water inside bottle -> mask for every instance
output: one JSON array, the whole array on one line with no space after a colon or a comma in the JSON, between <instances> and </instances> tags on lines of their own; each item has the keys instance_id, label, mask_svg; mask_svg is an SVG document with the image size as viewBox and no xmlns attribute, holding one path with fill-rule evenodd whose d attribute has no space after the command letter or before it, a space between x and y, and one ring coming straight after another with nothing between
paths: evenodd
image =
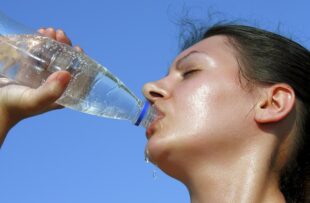
<instances>
[{"instance_id":1,"label":"water inside bottle","mask_svg":"<svg viewBox=\"0 0 310 203\"><path fill-rule=\"evenodd\" d=\"M40 35L11 35L7 36L0 36L0 74L16 81L23 85L35 88L39 87L47 78L52 73L59 70L65 70L71 72L72 79L65 92L57 102L58 103L67 107L83 112L99 116L120 119L125 119L134 121L138 115L142 107L142 103L122 82L111 74L108 70L85 55L74 50L70 47Z\"/></svg>"}]
</instances>

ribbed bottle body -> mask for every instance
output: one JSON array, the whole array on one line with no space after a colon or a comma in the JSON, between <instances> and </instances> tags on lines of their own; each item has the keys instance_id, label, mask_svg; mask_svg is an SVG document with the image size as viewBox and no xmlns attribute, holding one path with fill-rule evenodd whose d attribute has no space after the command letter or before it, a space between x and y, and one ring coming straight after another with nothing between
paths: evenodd
<instances>
[{"instance_id":1,"label":"ribbed bottle body","mask_svg":"<svg viewBox=\"0 0 310 203\"><path fill-rule=\"evenodd\" d=\"M43 36L26 34L28 35L16 35L0 36L0 73L6 77L18 82L20 84L35 88L39 87L47 78L52 73L59 70L65 70L71 73L72 78L66 90L62 96L57 102L58 103L72 109L91 114L110 118L130 120L135 123L141 112L144 104L116 77L105 68L84 54L76 51L69 46L55 41Z\"/></svg>"}]
</instances>

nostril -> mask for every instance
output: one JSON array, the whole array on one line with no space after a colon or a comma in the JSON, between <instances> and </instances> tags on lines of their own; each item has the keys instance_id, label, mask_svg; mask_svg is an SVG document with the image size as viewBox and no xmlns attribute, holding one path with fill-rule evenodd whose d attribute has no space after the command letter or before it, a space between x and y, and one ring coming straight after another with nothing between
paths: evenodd
<instances>
[{"instance_id":1,"label":"nostril","mask_svg":"<svg viewBox=\"0 0 310 203\"><path fill-rule=\"evenodd\" d=\"M150 91L149 94L154 98L163 97L163 95L159 93L152 91Z\"/></svg>"}]
</instances>

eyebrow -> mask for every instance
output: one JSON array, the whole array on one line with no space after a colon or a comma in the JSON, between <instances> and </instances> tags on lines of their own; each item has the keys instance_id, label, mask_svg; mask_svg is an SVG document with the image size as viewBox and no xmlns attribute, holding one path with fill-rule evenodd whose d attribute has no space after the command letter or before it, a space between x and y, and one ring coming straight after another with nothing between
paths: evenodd
<instances>
[{"instance_id":1,"label":"eyebrow","mask_svg":"<svg viewBox=\"0 0 310 203\"><path fill-rule=\"evenodd\" d=\"M194 50L190 52L183 57L176 61L175 66L177 70L180 69L180 64L182 63L189 58L192 54L201 53L201 52Z\"/></svg>"},{"instance_id":2,"label":"eyebrow","mask_svg":"<svg viewBox=\"0 0 310 203\"><path fill-rule=\"evenodd\" d=\"M180 64L181 64L186 60L193 54L199 53L203 53L195 50L192 51L191 51L187 54L181 58L176 61L175 64L176 70L179 70L180 71L181 69L180 66L181 68ZM166 75L167 77L169 74L171 69L169 68Z\"/></svg>"}]
</instances>

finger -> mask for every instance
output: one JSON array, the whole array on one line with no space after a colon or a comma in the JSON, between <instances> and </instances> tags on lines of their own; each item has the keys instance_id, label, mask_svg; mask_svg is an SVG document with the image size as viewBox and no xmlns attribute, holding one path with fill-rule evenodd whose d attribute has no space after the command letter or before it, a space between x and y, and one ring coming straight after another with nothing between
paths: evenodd
<instances>
[{"instance_id":1,"label":"finger","mask_svg":"<svg viewBox=\"0 0 310 203\"><path fill-rule=\"evenodd\" d=\"M74 45L74 49L79 52L84 52L84 51L80 46L76 45L75 47Z\"/></svg>"},{"instance_id":2,"label":"finger","mask_svg":"<svg viewBox=\"0 0 310 203\"><path fill-rule=\"evenodd\" d=\"M53 39L56 39L56 33L55 29L50 27L51 28L47 28L44 34L44 35Z\"/></svg>"},{"instance_id":3,"label":"finger","mask_svg":"<svg viewBox=\"0 0 310 203\"><path fill-rule=\"evenodd\" d=\"M0 88L6 86L13 84L18 84L16 81L6 78L0 76Z\"/></svg>"},{"instance_id":4,"label":"finger","mask_svg":"<svg viewBox=\"0 0 310 203\"><path fill-rule=\"evenodd\" d=\"M71 40L67 37L63 30L59 29L56 31L56 40L63 43L68 44L70 46L72 46Z\"/></svg>"},{"instance_id":5,"label":"finger","mask_svg":"<svg viewBox=\"0 0 310 203\"><path fill-rule=\"evenodd\" d=\"M70 75L71 74L66 71L58 71L49 76L46 82L41 86L37 89L33 90L34 89L30 89L23 97L25 109L27 109L29 115L38 114L38 113L42 113L48 110L52 107L56 107L56 106L52 104L60 97L65 90L69 82L71 77Z\"/></svg>"},{"instance_id":6,"label":"finger","mask_svg":"<svg viewBox=\"0 0 310 203\"><path fill-rule=\"evenodd\" d=\"M36 31L43 35L45 34L46 30L45 28L40 28Z\"/></svg>"},{"instance_id":7,"label":"finger","mask_svg":"<svg viewBox=\"0 0 310 203\"><path fill-rule=\"evenodd\" d=\"M65 107L61 105L56 103L54 103L49 106L49 110L53 110L62 109Z\"/></svg>"},{"instance_id":8,"label":"finger","mask_svg":"<svg viewBox=\"0 0 310 203\"><path fill-rule=\"evenodd\" d=\"M46 109L43 110L39 113L44 113L49 111L62 109L65 107L61 105L56 103L54 103L50 104L47 108L46 106Z\"/></svg>"}]
</instances>

